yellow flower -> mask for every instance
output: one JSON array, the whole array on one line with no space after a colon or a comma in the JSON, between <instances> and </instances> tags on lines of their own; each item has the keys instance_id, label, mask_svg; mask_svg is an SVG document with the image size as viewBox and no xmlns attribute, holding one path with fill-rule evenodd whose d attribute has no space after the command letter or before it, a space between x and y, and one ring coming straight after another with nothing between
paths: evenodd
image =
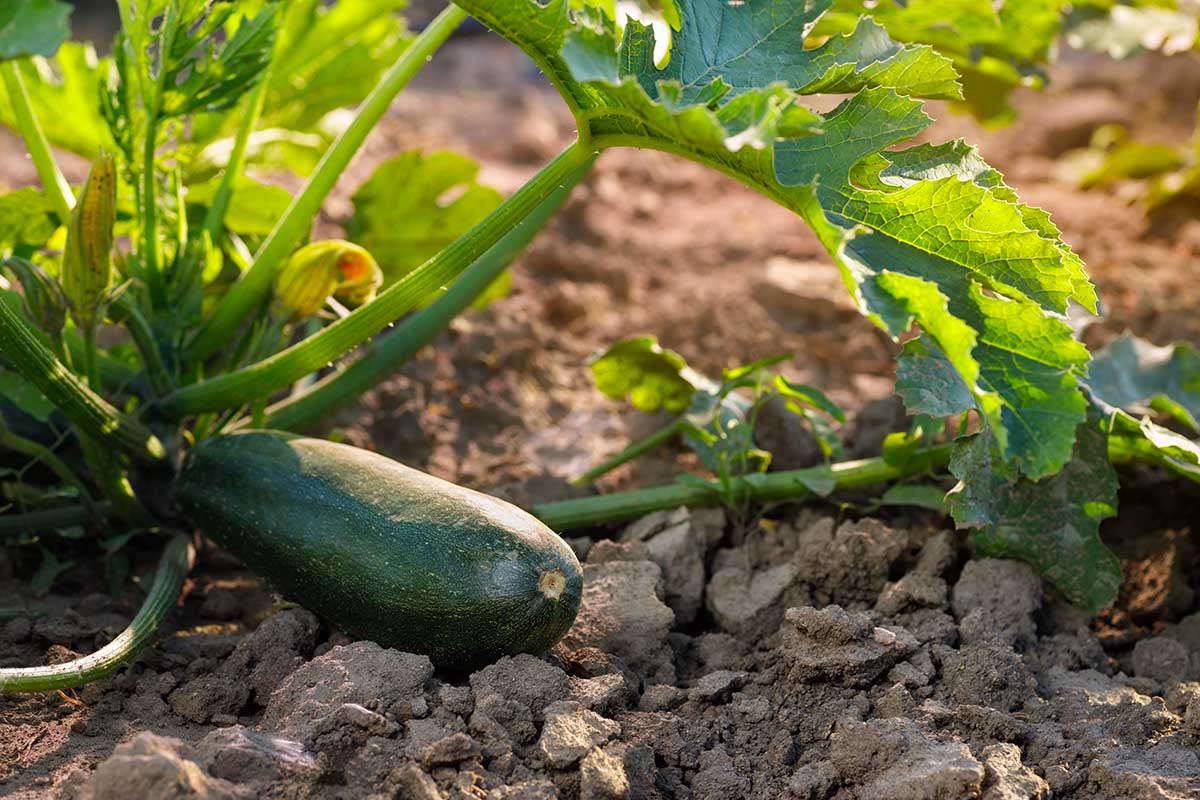
<instances>
[{"instance_id":1,"label":"yellow flower","mask_svg":"<svg viewBox=\"0 0 1200 800\"><path fill-rule=\"evenodd\" d=\"M77 325L85 331L95 326L98 307L107 295L112 279L112 254L116 196L116 170L113 156L102 152L92 167L69 221L61 275L63 291Z\"/></svg>"},{"instance_id":2,"label":"yellow flower","mask_svg":"<svg viewBox=\"0 0 1200 800\"><path fill-rule=\"evenodd\" d=\"M275 297L277 305L291 314L293 319L301 319L316 314L331 296L353 306L362 305L372 300L383 279L382 271L368 251L357 245L341 240L326 240L309 244L297 250L277 277L275 285Z\"/></svg>"}]
</instances>

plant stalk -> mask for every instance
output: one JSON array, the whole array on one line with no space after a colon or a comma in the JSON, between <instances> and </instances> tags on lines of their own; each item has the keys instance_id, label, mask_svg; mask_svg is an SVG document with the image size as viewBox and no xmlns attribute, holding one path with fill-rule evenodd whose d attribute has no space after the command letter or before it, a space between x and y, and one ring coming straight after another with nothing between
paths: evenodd
<instances>
[{"instance_id":1,"label":"plant stalk","mask_svg":"<svg viewBox=\"0 0 1200 800\"><path fill-rule=\"evenodd\" d=\"M530 215L560 187L594 158L594 153L575 142L469 232L367 304L303 341L257 364L177 390L164 401L165 410L177 416L228 408L257 400L285 388L306 375L328 365L427 299L429 295L452 281Z\"/></svg>"},{"instance_id":2,"label":"plant stalk","mask_svg":"<svg viewBox=\"0 0 1200 800\"><path fill-rule=\"evenodd\" d=\"M0 61L0 72L22 136L44 189L50 197L60 222L68 225L74 204L74 198L70 186L54 158L48 142L36 117L20 74L18 60Z\"/></svg>"},{"instance_id":3,"label":"plant stalk","mask_svg":"<svg viewBox=\"0 0 1200 800\"><path fill-rule=\"evenodd\" d=\"M683 482L604 495L540 504L533 507L532 513L555 531L630 520L655 511L675 509L680 506L699 507L720 505L723 489L717 481L701 485ZM953 449L953 443L935 446L923 452L926 457L908 461L911 466L889 464L881 457L842 462L830 466L837 491L891 481L947 466ZM756 474L731 478L729 489L737 496L760 502L773 501L799 502L817 497L796 475L800 470Z\"/></svg>"},{"instance_id":4,"label":"plant stalk","mask_svg":"<svg viewBox=\"0 0 1200 800\"><path fill-rule=\"evenodd\" d=\"M294 200L257 253L253 264L223 298L188 346L187 356L192 363L207 359L225 344L248 313L261 302L270 290L276 272L307 234L312 221L334 185L373 128L384 115L396 96L467 16L465 11L451 4L439 14L406 49L359 108L352 122L327 151L301 192Z\"/></svg>"},{"instance_id":5,"label":"plant stalk","mask_svg":"<svg viewBox=\"0 0 1200 800\"><path fill-rule=\"evenodd\" d=\"M175 605L194 560L194 550L186 537L177 534L167 542L145 601L127 628L111 642L90 655L65 663L39 667L0 669L0 692L38 692L74 688L105 677L133 658L151 638Z\"/></svg>"},{"instance_id":6,"label":"plant stalk","mask_svg":"<svg viewBox=\"0 0 1200 800\"><path fill-rule=\"evenodd\" d=\"M120 412L86 385L64 365L40 339L30 325L5 303L0 302L0 350L22 375L29 380L85 435L143 461L153 463L165 458L164 446L142 423Z\"/></svg>"},{"instance_id":7,"label":"plant stalk","mask_svg":"<svg viewBox=\"0 0 1200 800\"><path fill-rule=\"evenodd\" d=\"M515 257L520 254L561 207L574 188L590 170L593 161L589 160L570 176L526 218L513 228L429 305L371 343L353 363L323 378L304 391L293 395L267 408L264 425L272 428L292 431L307 429L341 405L352 400L399 370L439 333L467 308L499 277Z\"/></svg>"}]
</instances>

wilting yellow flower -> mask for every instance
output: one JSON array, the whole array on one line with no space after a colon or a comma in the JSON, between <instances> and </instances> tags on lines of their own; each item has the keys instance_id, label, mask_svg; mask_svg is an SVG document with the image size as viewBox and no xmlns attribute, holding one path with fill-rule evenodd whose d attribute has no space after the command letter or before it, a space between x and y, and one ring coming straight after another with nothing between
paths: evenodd
<instances>
[{"instance_id":1,"label":"wilting yellow flower","mask_svg":"<svg viewBox=\"0 0 1200 800\"><path fill-rule=\"evenodd\" d=\"M76 323L80 328L89 329L95 325L97 309L108 293L112 278L112 253L116 198L116 170L113 156L102 152L93 165L72 214L68 227L61 274L63 290Z\"/></svg>"},{"instance_id":2,"label":"wilting yellow flower","mask_svg":"<svg viewBox=\"0 0 1200 800\"><path fill-rule=\"evenodd\" d=\"M293 318L304 318L315 314L332 295L354 307L371 301L383 281L382 271L368 251L357 245L341 240L325 240L306 245L295 252L277 277L275 285L275 299L280 308L291 313Z\"/></svg>"}]
</instances>

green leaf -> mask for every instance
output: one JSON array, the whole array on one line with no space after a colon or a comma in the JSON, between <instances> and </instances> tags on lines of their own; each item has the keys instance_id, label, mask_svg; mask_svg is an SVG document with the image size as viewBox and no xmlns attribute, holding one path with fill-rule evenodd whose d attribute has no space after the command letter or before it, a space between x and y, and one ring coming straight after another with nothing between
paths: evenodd
<instances>
[{"instance_id":1,"label":"green leaf","mask_svg":"<svg viewBox=\"0 0 1200 800\"><path fill-rule=\"evenodd\" d=\"M270 59L275 38L277 5L273 3L265 4L255 15L243 14L230 35L228 25L239 9L232 3L184 2L167 4L166 18L162 24L164 32L173 31L174 35L162 42L160 56L161 84L164 88L160 100L160 117L177 117L200 112L216 112L231 108L260 78Z\"/></svg>"},{"instance_id":2,"label":"green leaf","mask_svg":"<svg viewBox=\"0 0 1200 800\"><path fill-rule=\"evenodd\" d=\"M55 410L53 404L32 384L27 381L23 376L8 370L0 369L0 396L13 404L19 409L40 422L47 422Z\"/></svg>"},{"instance_id":3,"label":"green leaf","mask_svg":"<svg viewBox=\"0 0 1200 800\"><path fill-rule=\"evenodd\" d=\"M76 565L74 561L60 561L52 551L40 545L41 561L38 569L30 581L30 586L34 596L43 596L47 594L61 576Z\"/></svg>"},{"instance_id":4,"label":"green leaf","mask_svg":"<svg viewBox=\"0 0 1200 800\"><path fill-rule=\"evenodd\" d=\"M811 386L793 383L780 374L774 377L773 385L775 390L781 396L795 400L822 411L834 418L839 422L845 422L845 413L820 390Z\"/></svg>"},{"instance_id":5,"label":"green leaf","mask_svg":"<svg viewBox=\"0 0 1200 800\"><path fill-rule=\"evenodd\" d=\"M681 25L664 68L655 66L653 32L631 21L620 40L609 21L581 11L573 18L564 2L464 0L462 5L483 22L522 47L552 81L574 111L579 129L598 147L629 145L670 151L722 170L798 213L815 229L863 313L896 338L916 323L938 344L995 428L1006 466L1036 477L1056 472L1070 457L1075 428L1087 409L1076 380L1088 356L1060 318L1071 299L1094 311L1097 295L1046 213L1024 205L974 150L960 143L893 149L931 124L917 97L955 98L960 93L952 63L926 46L899 46L871 19L857 20L853 29L806 49L804 40L830 9L830 0L775 0L738 4L715 0L680 1ZM800 103L809 93L840 93L852 95L830 113L818 114Z\"/></svg>"},{"instance_id":6,"label":"green leaf","mask_svg":"<svg viewBox=\"0 0 1200 800\"><path fill-rule=\"evenodd\" d=\"M224 219L224 227L228 230L243 236L265 236L271 232L292 201L292 194L280 187L261 183L243 174L234 179L234 191ZM188 187L187 201L207 208L211 203L221 182L218 178Z\"/></svg>"},{"instance_id":7,"label":"green leaf","mask_svg":"<svg viewBox=\"0 0 1200 800\"><path fill-rule=\"evenodd\" d=\"M1138 420L1120 410L1113 415L1110 425L1110 451L1117 449L1121 446L1137 454L1137 458L1158 461L1177 475L1200 483L1200 443L1156 424L1146 416Z\"/></svg>"},{"instance_id":8,"label":"green leaf","mask_svg":"<svg viewBox=\"0 0 1200 800\"><path fill-rule=\"evenodd\" d=\"M675 413L683 412L692 400L697 387L688 376L690 372L684 359L678 353L662 348L654 337L646 336L629 339L615 344L602 354L592 359L590 365L598 390L615 401L627 398L638 409L645 412L653 412L661 409Z\"/></svg>"},{"instance_id":9,"label":"green leaf","mask_svg":"<svg viewBox=\"0 0 1200 800\"><path fill-rule=\"evenodd\" d=\"M365 98L383 71L393 63L412 39L398 13L407 0L340 0L331 4L316 0L289 0L278 33L278 58L273 67L263 111L263 127L276 127L299 131L313 130L326 115L337 109L355 105Z\"/></svg>"},{"instance_id":10,"label":"green leaf","mask_svg":"<svg viewBox=\"0 0 1200 800\"><path fill-rule=\"evenodd\" d=\"M995 4L987 0L880 0L876 2L861 0L835 0L835 12L827 16L815 30L814 37L851 30L860 15L868 14L899 42L929 44L951 60L963 78L965 107L984 123L996 124L1008 121L1013 113L1008 101L1010 93L1019 86L1041 83L1036 66L1046 61L1062 24L1061 0L1016 0Z\"/></svg>"},{"instance_id":11,"label":"green leaf","mask_svg":"<svg viewBox=\"0 0 1200 800\"><path fill-rule=\"evenodd\" d=\"M41 248L60 226L52 202L42 191L31 187L27 187L0 196L0 255L17 248Z\"/></svg>"},{"instance_id":12,"label":"green leaf","mask_svg":"<svg viewBox=\"0 0 1200 800\"><path fill-rule=\"evenodd\" d=\"M71 33L69 18L72 8L69 4L55 0L6 0L0 7L0 59L13 59L31 55L52 56Z\"/></svg>"},{"instance_id":13,"label":"green leaf","mask_svg":"<svg viewBox=\"0 0 1200 800\"><path fill-rule=\"evenodd\" d=\"M946 493L941 487L923 484L899 484L891 487L879 498L878 505L883 506L918 507L941 513L946 513Z\"/></svg>"},{"instance_id":14,"label":"green leaf","mask_svg":"<svg viewBox=\"0 0 1200 800\"><path fill-rule=\"evenodd\" d=\"M1162 412L1200 433L1200 352L1185 344L1159 347L1127 333L1115 340L1094 357L1089 367L1088 376L1084 383L1093 399L1107 415L1114 409L1120 409L1134 415L1148 414L1154 409Z\"/></svg>"},{"instance_id":15,"label":"green leaf","mask_svg":"<svg viewBox=\"0 0 1200 800\"><path fill-rule=\"evenodd\" d=\"M951 511L959 527L975 528L970 537L977 555L1018 559L1027 562L1075 604L1092 613L1115 600L1123 576L1118 558L1100 541L1099 523L1116 513L1118 481L1108 457L1106 436L1099 426L1089 421L1079 427L1074 457L1058 474L1035 482L1027 479L1007 480L994 469L993 441L988 430L958 441L949 469L962 482L947 496Z\"/></svg>"},{"instance_id":16,"label":"green leaf","mask_svg":"<svg viewBox=\"0 0 1200 800\"><path fill-rule=\"evenodd\" d=\"M898 357L896 376L896 393L900 396L909 412L927 414L938 417L946 417L961 413L976 407L975 398L961 375L949 360L928 337L922 336L906 343Z\"/></svg>"},{"instance_id":17,"label":"green leaf","mask_svg":"<svg viewBox=\"0 0 1200 800\"><path fill-rule=\"evenodd\" d=\"M348 224L349 238L369 250L384 270L385 287L400 279L471 229L499 205L503 198L498 191L477 182L478 166L468 158L449 151L439 151L426 156L414 150L382 163L370 178L354 195L355 214Z\"/></svg>"},{"instance_id":18,"label":"green leaf","mask_svg":"<svg viewBox=\"0 0 1200 800\"><path fill-rule=\"evenodd\" d=\"M90 44L66 42L53 59L33 58L18 64L32 108L49 142L93 161L102 148L114 150L114 144L97 100L111 68L111 60L99 58ZM17 122L4 86L0 83L0 123L16 131Z\"/></svg>"}]
</instances>

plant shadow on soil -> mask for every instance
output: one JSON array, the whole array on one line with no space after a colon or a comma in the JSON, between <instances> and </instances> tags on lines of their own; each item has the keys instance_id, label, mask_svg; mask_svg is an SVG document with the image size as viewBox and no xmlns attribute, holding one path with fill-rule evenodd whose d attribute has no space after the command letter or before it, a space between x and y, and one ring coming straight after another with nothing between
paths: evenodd
<instances>
[{"instance_id":1,"label":"plant shadow on soil","mask_svg":"<svg viewBox=\"0 0 1200 800\"><path fill-rule=\"evenodd\" d=\"M224 552L206 550L172 624L131 669L67 697L52 694L0 699L0 795L85 797L744 798L1189 798L1200 796L1200 572L1195 563L1198 493L1150 474L1130 473L1119 518L1104 526L1128 576L1119 603L1089 623L1018 563L968 559L961 537L921 513L857 519L832 509L774 508L765 523L735 523L718 511L669 512L571 541L586 562L587 590L578 625L550 655L504 659L469 676L438 674L425 658L348 640L302 609L286 608ZM721 177L659 153L608 153L561 216L514 268L515 293L460 320L412 365L329 423L348 441L523 503L559 499L573 492L565 479L654 424L598 396L584 364L587 355L622 336L651 332L705 373L789 350L788 376L820 386L857 415L848 432L852 455L868 455L904 418L889 396L894 346L855 312L815 238L791 215ZM939 108L933 136L975 141L1029 203L1047 207L1098 283L1110 315L1084 334L1096 346L1128 328L1156 342L1200 339L1200 295L1200 220L1179 215L1152 221L1111 193L1082 193L1054 177L1059 158L1107 121L1183 142L1200 87L1195 60L1148 58L1125 64L1069 60L1057 67L1048 94L1023 96L1017 126L989 134ZM403 149L453 147L482 160L483 180L510 191L570 138L571 122L511 51L481 38L452 46L443 65L402 97L344 183L354 187L381 160ZM117 632L136 611L138 593L104 594L102 564L84 563L39 603L46 613L0 625L0 665L35 664L91 650ZM667 451L614 473L605 489L662 482L691 464L684 453ZM0 554L0 598L27 599L25 557ZM30 167L4 146L0 174L14 186L33 181ZM352 208L345 192L330 203L318 229L333 234ZM768 434L779 453L803 462L794 430L781 426Z\"/></svg>"}]
</instances>

